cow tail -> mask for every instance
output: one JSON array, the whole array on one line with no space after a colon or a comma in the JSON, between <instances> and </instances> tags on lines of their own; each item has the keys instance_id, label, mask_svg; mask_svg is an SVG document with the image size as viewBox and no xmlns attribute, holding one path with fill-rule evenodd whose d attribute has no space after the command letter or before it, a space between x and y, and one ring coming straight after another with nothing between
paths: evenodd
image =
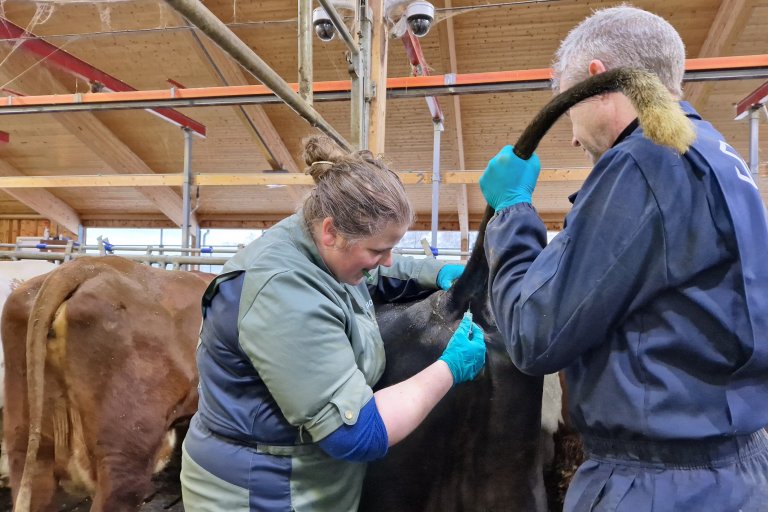
<instances>
[{"instance_id":1,"label":"cow tail","mask_svg":"<svg viewBox=\"0 0 768 512\"><path fill-rule=\"evenodd\" d=\"M31 507L32 486L37 468L37 455L41 438L44 397L44 375L48 334L58 309L74 292L81 284L94 275L97 268L93 265L81 265L77 260L59 268L48 275L36 296L28 321L26 344L27 388L28 393L29 427L28 443L23 472L15 505L14 512L28 512Z\"/></svg>"}]
</instances>

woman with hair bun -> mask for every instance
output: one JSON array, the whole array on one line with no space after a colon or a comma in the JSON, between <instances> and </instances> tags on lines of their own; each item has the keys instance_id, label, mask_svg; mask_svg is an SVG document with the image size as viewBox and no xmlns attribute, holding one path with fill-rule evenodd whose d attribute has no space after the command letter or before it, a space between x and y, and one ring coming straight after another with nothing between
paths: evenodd
<instances>
[{"instance_id":1,"label":"woman with hair bun","mask_svg":"<svg viewBox=\"0 0 768 512\"><path fill-rule=\"evenodd\" d=\"M399 177L369 152L346 153L325 136L315 136L305 140L304 157L315 183L301 210L274 226L230 260L203 296L204 318L197 355L200 383L199 408L184 442L181 478L186 512L251 511L355 511L358 505L366 462L385 456L388 448L412 432L454 384L474 379L485 362L483 331L466 316L438 360L412 378L374 393L372 388L385 370L384 350L367 285L376 286L389 300L403 300L437 288L447 289L463 270L463 266L394 256L392 250L413 221L413 213Z\"/></svg>"}]
</instances>

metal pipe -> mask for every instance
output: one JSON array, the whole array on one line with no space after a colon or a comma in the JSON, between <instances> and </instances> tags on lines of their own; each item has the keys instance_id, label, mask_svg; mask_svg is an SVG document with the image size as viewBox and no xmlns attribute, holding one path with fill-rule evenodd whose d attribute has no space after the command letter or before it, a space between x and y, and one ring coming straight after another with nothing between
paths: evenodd
<instances>
[{"instance_id":1,"label":"metal pipe","mask_svg":"<svg viewBox=\"0 0 768 512\"><path fill-rule=\"evenodd\" d=\"M759 187L759 119L760 110L757 107L750 112L750 133L749 156L749 165L754 183Z\"/></svg>"},{"instance_id":2,"label":"metal pipe","mask_svg":"<svg viewBox=\"0 0 768 512\"><path fill-rule=\"evenodd\" d=\"M299 96L311 106L313 102L313 46L312 23L312 0L298 0L298 7L299 23L298 27L299 37L298 45L299 65Z\"/></svg>"},{"instance_id":3,"label":"metal pipe","mask_svg":"<svg viewBox=\"0 0 768 512\"><path fill-rule=\"evenodd\" d=\"M151 108L160 106L193 107L256 104L277 104L285 102L262 85L189 88L173 94L167 90L141 91L140 97L129 93L101 93L45 95L20 97L12 96L0 96L0 115ZM386 90L387 99L398 99L431 96L477 94L550 90L549 70L542 70L534 78L521 80L519 75L525 75L526 71L499 72L451 75L435 75L424 77L400 77L387 79ZM699 81L768 78L768 63L763 67L709 71L687 71L684 82ZM349 82L318 82L314 84L313 102L349 101L351 87ZM487 74L506 75L495 80L487 81ZM317 92L318 88L326 92Z\"/></svg>"},{"instance_id":4,"label":"metal pipe","mask_svg":"<svg viewBox=\"0 0 768 512\"><path fill-rule=\"evenodd\" d=\"M204 33L280 98L313 126L318 128L332 138L340 145L347 150L352 150L351 146L324 118L296 93L291 89L289 85L223 23L214 15L198 0L165 0L170 5Z\"/></svg>"},{"instance_id":5,"label":"metal pipe","mask_svg":"<svg viewBox=\"0 0 768 512\"><path fill-rule=\"evenodd\" d=\"M184 136L184 161L182 193L183 197L182 208L183 212L182 234L182 238L181 242L182 248L189 248L189 243L190 218L191 216L190 204L191 188L190 184L191 172L191 162L192 140L191 133L187 130L183 130Z\"/></svg>"},{"instance_id":6,"label":"metal pipe","mask_svg":"<svg viewBox=\"0 0 768 512\"><path fill-rule=\"evenodd\" d=\"M359 51L352 35L347 28L338 12L331 2L327 0L318 0L320 4L326 12L335 28L339 32L340 36L348 48L354 60L359 52Z\"/></svg>"},{"instance_id":7,"label":"metal pipe","mask_svg":"<svg viewBox=\"0 0 768 512\"><path fill-rule=\"evenodd\" d=\"M222 265L230 259L229 257L176 256L162 255L107 255L106 257L118 257L135 261L149 263L156 263L165 265L172 264L175 268L187 264L218 265ZM15 260L20 259L42 260L53 261L64 261L67 259L76 259L80 257L92 257L95 255L75 252L68 253L42 253L19 251L0 251L0 260L7 259Z\"/></svg>"},{"instance_id":8,"label":"metal pipe","mask_svg":"<svg viewBox=\"0 0 768 512\"><path fill-rule=\"evenodd\" d=\"M438 218L439 214L440 171L440 155L441 133L444 128L442 122L438 121L434 123L433 163L432 184L432 201L431 224L431 243L432 247L437 247Z\"/></svg>"}]
</instances>

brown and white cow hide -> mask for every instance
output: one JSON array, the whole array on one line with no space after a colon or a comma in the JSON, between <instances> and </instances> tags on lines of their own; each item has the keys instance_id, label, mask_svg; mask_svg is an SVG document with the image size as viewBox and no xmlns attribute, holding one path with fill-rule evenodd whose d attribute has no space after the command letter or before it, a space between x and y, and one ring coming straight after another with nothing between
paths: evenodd
<instances>
[{"instance_id":1,"label":"brown and white cow hide","mask_svg":"<svg viewBox=\"0 0 768 512\"><path fill-rule=\"evenodd\" d=\"M197 375L194 358L201 318L200 300L208 281L192 273L157 269L114 256L81 258L65 264L49 274L25 282L9 296L3 311L2 324L3 347L7 364L6 387L5 435L8 445L11 486L17 511L48 511L57 487L92 495L92 512L134 512L151 488L151 475L171 451L169 433L176 422L192 415L197 408Z\"/></svg>"}]
</instances>

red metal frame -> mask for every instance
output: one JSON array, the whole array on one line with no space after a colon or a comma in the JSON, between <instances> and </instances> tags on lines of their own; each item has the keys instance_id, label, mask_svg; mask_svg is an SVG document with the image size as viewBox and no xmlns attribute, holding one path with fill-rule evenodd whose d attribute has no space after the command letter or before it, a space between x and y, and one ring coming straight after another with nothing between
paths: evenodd
<instances>
[{"instance_id":1,"label":"red metal frame","mask_svg":"<svg viewBox=\"0 0 768 512\"><path fill-rule=\"evenodd\" d=\"M405 34L400 38L404 45L408 57L412 67L412 72L414 76L429 76L428 66L421 47L419 40L414 36L410 30L406 30ZM429 96L424 99L426 99L430 113L434 122L443 122L444 118L438 99L433 96Z\"/></svg>"},{"instance_id":2,"label":"red metal frame","mask_svg":"<svg viewBox=\"0 0 768 512\"><path fill-rule=\"evenodd\" d=\"M744 118L752 110L768 103L768 80L736 104L736 120Z\"/></svg>"},{"instance_id":3,"label":"red metal frame","mask_svg":"<svg viewBox=\"0 0 768 512\"><path fill-rule=\"evenodd\" d=\"M39 57L49 63L73 75L92 82L99 82L107 89L115 92L136 91L136 89L114 77L96 68L84 61L16 25L7 19L0 17L0 37L7 39L11 42L20 41L19 47ZM186 128L202 137L206 136L206 129L204 125L188 117L173 109L162 107L146 110L165 119L178 126Z\"/></svg>"}]
</instances>

